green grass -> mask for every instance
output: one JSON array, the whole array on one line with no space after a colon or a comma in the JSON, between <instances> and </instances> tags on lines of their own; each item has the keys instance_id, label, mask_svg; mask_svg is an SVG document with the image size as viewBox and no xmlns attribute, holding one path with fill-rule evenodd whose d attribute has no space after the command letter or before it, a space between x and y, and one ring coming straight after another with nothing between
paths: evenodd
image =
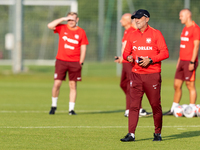
<instances>
[{"instance_id":1,"label":"green grass","mask_svg":"<svg viewBox=\"0 0 200 150\"><path fill-rule=\"evenodd\" d=\"M123 116L125 107L125 97L119 86L120 77L116 77L116 67L114 63L85 63L83 70L83 81L78 83L78 94L75 109L78 115L76 116L68 116L68 96L69 90L67 81L62 84L58 102L58 109L55 115L48 115L51 104L51 91L53 84L53 77L54 67L48 66L26 66L28 72L15 75L11 74L11 66L1 66L0 69L0 133L0 149L5 150L25 150L27 149L40 150L113 150L131 149L164 150L172 149L177 150L199 149L200 128L200 118L176 118L173 116L164 116L163 119L162 142L152 142L154 129L152 116L148 117L140 118L136 132L136 142L124 143L119 141L128 131L128 119ZM162 92L161 94L163 111L168 111L172 104L174 91L173 88L173 83L176 64L175 62L164 61L162 68ZM183 89L183 94L181 104L189 104L189 94L184 84ZM143 104L143 108L148 111L152 111L147 99L144 95ZM200 81L198 77L200 73L197 69L197 78L196 82L197 92L200 93ZM200 103L197 98L197 103Z\"/></svg>"}]
</instances>

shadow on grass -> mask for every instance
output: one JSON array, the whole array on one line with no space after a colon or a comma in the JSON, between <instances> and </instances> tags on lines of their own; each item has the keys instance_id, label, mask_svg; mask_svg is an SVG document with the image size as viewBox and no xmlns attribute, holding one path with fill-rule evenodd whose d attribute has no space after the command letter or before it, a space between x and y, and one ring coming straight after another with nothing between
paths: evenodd
<instances>
[{"instance_id":1,"label":"shadow on grass","mask_svg":"<svg viewBox=\"0 0 200 150\"><path fill-rule=\"evenodd\" d=\"M187 138L200 136L200 131L186 131L188 132L183 132L179 134L177 134L166 136L165 135L164 140L169 140L178 139Z\"/></svg>"},{"instance_id":2,"label":"shadow on grass","mask_svg":"<svg viewBox=\"0 0 200 150\"><path fill-rule=\"evenodd\" d=\"M122 110L112 110L108 111L110 110L102 111L93 111L95 110L91 111L82 112L80 111L74 111L78 114L76 115L89 115L102 114L106 114L119 113L123 112L122 116L123 115L124 115L125 110L124 109ZM68 111L58 111L57 113L56 111L56 115L62 115L67 113L68 115ZM153 115L151 112L149 115L140 117L141 118L146 118L153 117Z\"/></svg>"},{"instance_id":3,"label":"shadow on grass","mask_svg":"<svg viewBox=\"0 0 200 150\"><path fill-rule=\"evenodd\" d=\"M97 111L91 112L93 111L89 112L79 112L76 114L81 115L90 114L88 115L95 114L108 114L115 113L119 113L123 112L123 116L124 115L124 111L126 110L113 110L109 111ZM150 115L139 117L142 118L148 118L153 116L152 112L151 114L148 114Z\"/></svg>"},{"instance_id":4,"label":"shadow on grass","mask_svg":"<svg viewBox=\"0 0 200 150\"><path fill-rule=\"evenodd\" d=\"M200 131L186 131L188 132L183 132L179 134L176 134L162 137L162 141L172 140L177 139L187 138L196 137L200 136ZM152 134L152 138L138 139L140 140L135 139L138 141L146 141L153 140L153 136Z\"/></svg>"},{"instance_id":5,"label":"shadow on grass","mask_svg":"<svg viewBox=\"0 0 200 150\"><path fill-rule=\"evenodd\" d=\"M104 114L115 113L124 112L124 110L113 110L109 111L99 111L91 112L93 111L89 112L78 112L78 115L93 114Z\"/></svg>"}]
</instances>

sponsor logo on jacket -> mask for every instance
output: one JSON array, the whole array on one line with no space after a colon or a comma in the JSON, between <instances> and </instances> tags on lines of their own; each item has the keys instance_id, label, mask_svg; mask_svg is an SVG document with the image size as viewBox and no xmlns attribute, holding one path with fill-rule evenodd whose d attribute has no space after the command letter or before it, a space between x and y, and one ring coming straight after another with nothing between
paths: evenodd
<instances>
[{"instance_id":1,"label":"sponsor logo on jacket","mask_svg":"<svg viewBox=\"0 0 200 150\"><path fill-rule=\"evenodd\" d=\"M133 46L133 50L153 50L153 47L151 46Z\"/></svg>"}]
</instances>

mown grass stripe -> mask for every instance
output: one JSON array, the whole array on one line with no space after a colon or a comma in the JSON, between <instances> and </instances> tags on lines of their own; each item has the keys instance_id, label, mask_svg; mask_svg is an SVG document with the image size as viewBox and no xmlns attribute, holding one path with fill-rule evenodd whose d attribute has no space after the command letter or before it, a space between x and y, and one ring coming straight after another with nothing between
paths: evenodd
<instances>
[{"instance_id":1,"label":"mown grass stripe","mask_svg":"<svg viewBox=\"0 0 200 150\"><path fill-rule=\"evenodd\" d=\"M0 127L2 129L7 129L5 128L14 129L46 129L61 128L59 129L64 128L99 128L97 129L104 128L127 128L127 126L35 126L37 127L31 126L27 127L19 126L20 127L14 126L4 126ZM163 126L163 128L196 128L200 127L200 125L191 125L187 126ZM154 126L138 126L138 128L154 128Z\"/></svg>"}]
</instances>

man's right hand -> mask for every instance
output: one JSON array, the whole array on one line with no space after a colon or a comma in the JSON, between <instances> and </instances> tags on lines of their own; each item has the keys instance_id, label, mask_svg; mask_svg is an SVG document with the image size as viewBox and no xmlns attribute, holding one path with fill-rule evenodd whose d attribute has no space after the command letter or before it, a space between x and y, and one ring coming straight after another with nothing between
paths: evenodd
<instances>
[{"instance_id":1,"label":"man's right hand","mask_svg":"<svg viewBox=\"0 0 200 150\"><path fill-rule=\"evenodd\" d=\"M63 21L66 21L71 20L75 21L75 17L73 16L66 16L68 17L63 17Z\"/></svg>"},{"instance_id":2,"label":"man's right hand","mask_svg":"<svg viewBox=\"0 0 200 150\"><path fill-rule=\"evenodd\" d=\"M128 57L127 55L127 61L132 63L133 61L133 56L129 55Z\"/></svg>"}]
</instances>

